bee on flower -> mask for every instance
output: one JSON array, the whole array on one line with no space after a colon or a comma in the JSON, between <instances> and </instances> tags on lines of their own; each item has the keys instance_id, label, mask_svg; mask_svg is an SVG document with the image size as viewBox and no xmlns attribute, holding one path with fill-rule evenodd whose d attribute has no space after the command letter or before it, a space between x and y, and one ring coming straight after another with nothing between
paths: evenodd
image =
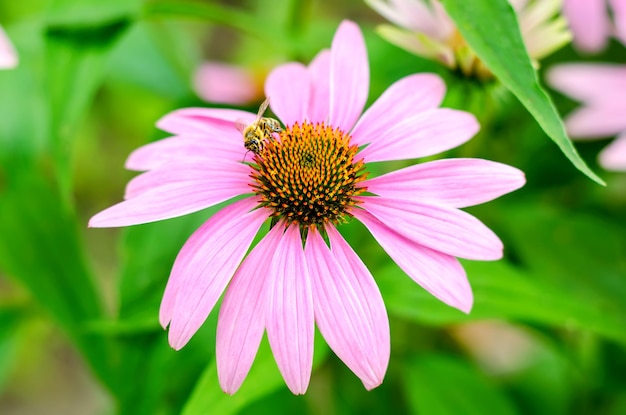
<instances>
[{"instance_id":1,"label":"bee on flower","mask_svg":"<svg viewBox=\"0 0 626 415\"><path fill-rule=\"evenodd\" d=\"M308 66L290 62L274 69L265 82L265 95L271 98L270 108L285 127L254 155L254 163L241 163L242 134L236 127L237 119L251 125L259 115L239 110L194 108L176 110L158 121L158 126L174 136L142 147L131 154L126 167L145 172L128 182L125 200L95 215L89 222L92 227L128 226L180 216L228 201L227 205L209 219L188 239L175 260L162 300L159 318L163 328L168 328L170 345L177 350L183 347L203 323L224 292L217 325L216 357L220 386L229 394L238 390L250 369L265 331L280 372L292 393L301 394L307 390L312 368L314 329L316 325L332 350L358 376L368 390L382 384L390 356L389 323L383 299L372 274L340 233L341 224L352 219L363 222L374 238L408 276L446 304L469 313L474 300L466 274L457 257L478 260L495 260L502 257L503 244L489 228L460 208L483 203L521 187L525 181L523 173L512 167L480 159L447 159L417 164L376 177L368 177L368 163L414 159L438 154L468 141L480 128L473 114L439 107L446 91L443 81L435 74L414 74L396 81L363 113L369 90L369 65L364 39L357 24L344 20L335 34L330 50L322 50ZM263 223L269 221L275 225L254 247L250 248Z\"/></svg>"}]
</instances>

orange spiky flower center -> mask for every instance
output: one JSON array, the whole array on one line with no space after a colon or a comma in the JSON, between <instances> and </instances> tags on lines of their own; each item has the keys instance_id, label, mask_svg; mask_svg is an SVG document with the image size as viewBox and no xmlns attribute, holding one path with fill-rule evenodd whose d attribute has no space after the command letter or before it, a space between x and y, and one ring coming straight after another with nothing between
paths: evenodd
<instances>
[{"instance_id":1,"label":"orange spiky flower center","mask_svg":"<svg viewBox=\"0 0 626 415\"><path fill-rule=\"evenodd\" d=\"M277 220L281 219L287 223L296 223L302 228L314 226L322 227L327 223L337 224L345 221L349 217L351 208L359 202L354 198L366 191L366 187L358 186L366 177L363 159L354 160L359 147L350 144L350 135L321 123L303 122L301 125L297 123L281 132L279 139L267 141L261 151L255 155L252 175L254 192L261 197L261 205L272 210L271 216Z\"/></svg>"}]
</instances>

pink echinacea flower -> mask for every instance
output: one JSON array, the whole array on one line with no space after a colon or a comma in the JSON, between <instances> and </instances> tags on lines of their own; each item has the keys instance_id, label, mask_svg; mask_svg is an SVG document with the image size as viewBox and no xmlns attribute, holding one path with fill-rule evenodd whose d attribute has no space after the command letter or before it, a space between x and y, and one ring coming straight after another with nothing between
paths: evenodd
<instances>
[{"instance_id":1,"label":"pink echinacea flower","mask_svg":"<svg viewBox=\"0 0 626 415\"><path fill-rule=\"evenodd\" d=\"M0 25L0 69L10 69L16 67L18 63L18 59L17 54L9 39L4 31Z\"/></svg>"},{"instance_id":2,"label":"pink echinacea flower","mask_svg":"<svg viewBox=\"0 0 626 415\"><path fill-rule=\"evenodd\" d=\"M265 330L280 372L293 394L305 393L312 369L314 327L315 323L332 350L361 380L368 390L381 384L388 364L390 349L389 323L383 300L371 273L336 228L351 217L365 225L383 248L408 276L445 303L468 313L474 300L466 274L456 257L478 260L501 259L503 244L485 225L459 208L486 202L524 185L523 172L502 164L479 159L447 159L415 165L373 178L367 178L367 163L389 160L413 159L443 152L467 141L480 129L475 117L468 113L439 107L446 87L436 74L414 74L396 82L362 115L369 89L369 66L363 35L356 24L345 20L336 31L330 50L322 50L308 66L289 62L271 72L264 87L272 108L285 127L255 153L249 153L251 163L241 163L245 153L242 134L235 128L235 120L255 121L255 114L229 109L182 109L166 115L157 125L175 136L141 147L129 156L127 168L146 171L129 182L124 201L92 217L90 227L124 226L155 221L190 213L247 194L210 217L186 242L175 261L161 304L160 323L169 329L169 342L175 350L183 347L202 324L225 290L217 325L216 356L220 386L229 394L237 391L249 371ZM274 226L246 257L254 236L269 218Z\"/></svg>"},{"instance_id":3,"label":"pink echinacea flower","mask_svg":"<svg viewBox=\"0 0 626 415\"><path fill-rule=\"evenodd\" d=\"M626 45L626 0L564 0L563 8L563 12L567 19L571 30L573 34L573 41L576 47L581 50L587 52L599 52L605 47L609 38L614 36ZM613 19L611 20L608 10L609 4L611 8Z\"/></svg>"},{"instance_id":4,"label":"pink echinacea flower","mask_svg":"<svg viewBox=\"0 0 626 415\"><path fill-rule=\"evenodd\" d=\"M582 102L583 106L575 111L566 118L565 123L568 131L573 139L595 139L618 135L617 139L600 153L599 162L605 169L625 171L626 165L626 65L606 64L562 64L550 69L547 75L548 82L552 87L577 100Z\"/></svg>"},{"instance_id":5,"label":"pink echinacea flower","mask_svg":"<svg viewBox=\"0 0 626 415\"><path fill-rule=\"evenodd\" d=\"M476 55L465 41L439 0L365 0L366 3L395 25L382 24L377 27L378 33L389 42L419 56L439 61L451 69L460 71L467 76L475 76L480 79L489 79L493 76L489 70ZM517 15L523 41L530 57L535 62L559 49L571 40L571 35L567 29L565 19L558 14L563 0L509 0Z\"/></svg>"}]
</instances>

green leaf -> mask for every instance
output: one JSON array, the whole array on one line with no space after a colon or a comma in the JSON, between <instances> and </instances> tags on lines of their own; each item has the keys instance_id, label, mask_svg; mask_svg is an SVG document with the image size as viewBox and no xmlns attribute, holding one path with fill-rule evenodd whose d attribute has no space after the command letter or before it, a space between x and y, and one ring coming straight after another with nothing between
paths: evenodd
<instances>
[{"instance_id":1,"label":"green leaf","mask_svg":"<svg viewBox=\"0 0 626 415\"><path fill-rule=\"evenodd\" d=\"M77 129L95 94L102 81L106 68L108 52L131 22L130 16L125 12L126 8L120 1L114 3L102 2L97 3L108 4L105 12L95 14L95 18L86 21L80 19L91 12L87 5L80 6L81 2L57 1L50 8L48 25L45 30L45 50L46 84L50 117L50 125L49 138L62 194L69 200L72 184L72 142L76 137ZM113 13L115 4L125 8L119 13ZM68 18L59 22L58 15Z\"/></svg>"},{"instance_id":2,"label":"green leaf","mask_svg":"<svg viewBox=\"0 0 626 415\"><path fill-rule=\"evenodd\" d=\"M608 300L597 292L571 292L567 286L550 281L542 275L525 272L502 260L497 262L483 262L463 261L463 265L467 272L474 294L474 307L468 315L444 304L416 284L394 266L385 268L375 274L390 313L396 315L431 324L445 324L493 318L512 319L535 322L552 326L590 330L626 344L626 332L622 329L626 324L626 313L621 303Z\"/></svg>"},{"instance_id":3,"label":"green leaf","mask_svg":"<svg viewBox=\"0 0 626 415\"><path fill-rule=\"evenodd\" d=\"M85 321L102 318L104 313L100 298L84 257L74 215L63 202L57 190L39 172L26 163L24 170L13 164L0 194L0 227L4 236L0 239L0 269L24 285L36 300L65 330L85 355L98 374L105 380L108 374L107 343L97 336L84 333L82 325Z\"/></svg>"},{"instance_id":4,"label":"green leaf","mask_svg":"<svg viewBox=\"0 0 626 415\"><path fill-rule=\"evenodd\" d=\"M83 332L83 322L104 317L103 305L96 285L85 258L75 213L59 191L58 184L50 174L54 169L47 151L48 110L43 83L42 37L36 35L44 31L38 19L24 23L14 31L14 40L20 51L20 64L17 69L0 73L0 113L4 114L0 126L0 227L2 234L0 241L0 271L26 288L37 303L56 322L61 326L87 359L98 376L106 382L108 375L108 343L98 336Z\"/></svg>"},{"instance_id":5,"label":"green leaf","mask_svg":"<svg viewBox=\"0 0 626 415\"><path fill-rule=\"evenodd\" d=\"M404 367L405 380L404 385L413 413L433 415L472 415L497 414L502 415L515 414L516 412L508 397L487 380L484 375L464 361L443 355L422 355L409 361Z\"/></svg>"},{"instance_id":6,"label":"green leaf","mask_svg":"<svg viewBox=\"0 0 626 415\"><path fill-rule=\"evenodd\" d=\"M514 94L533 116L546 133L559 147L574 166L597 183L604 184L603 180L596 175L585 163L579 155L568 136L558 113L549 96L539 84L537 74L526 51L520 32L515 13L507 0L441 0L446 10L455 22L459 31L476 54L501 82Z\"/></svg>"}]
</instances>

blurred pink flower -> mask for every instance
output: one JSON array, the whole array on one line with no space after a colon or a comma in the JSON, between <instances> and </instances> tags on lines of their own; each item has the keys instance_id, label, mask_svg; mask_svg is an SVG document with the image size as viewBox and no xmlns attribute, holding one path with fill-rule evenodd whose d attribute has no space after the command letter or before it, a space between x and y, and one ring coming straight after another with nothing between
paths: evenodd
<instances>
[{"instance_id":1,"label":"blurred pink flower","mask_svg":"<svg viewBox=\"0 0 626 415\"><path fill-rule=\"evenodd\" d=\"M258 100L262 97L262 81L256 77L252 72L243 67L217 62L205 62L195 71L193 83L195 90L199 97L206 101L210 102L234 105L246 105Z\"/></svg>"},{"instance_id":2,"label":"blurred pink flower","mask_svg":"<svg viewBox=\"0 0 626 415\"><path fill-rule=\"evenodd\" d=\"M564 0L563 11L568 21L570 28L573 33L573 41L577 48L583 51L590 52L597 52L601 50L605 47L609 37L614 36L619 39L622 43L626 44L626 0ZM612 10L613 21L612 23L608 10L609 3Z\"/></svg>"},{"instance_id":3,"label":"blurred pink flower","mask_svg":"<svg viewBox=\"0 0 626 415\"><path fill-rule=\"evenodd\" d=\"M548 82L552 87L577 100L582 102L583 106L568 116L565 121L567 129L573 139L596 139L620 134L620 137L600 153L599 159L602 166L612 170L626 170L626 65L598 64L563 64L550 69L547 75Z\"/></svg>"},{"instance_id":4,"label":"blurred pink flower","mask_svg":"<svg viewBox=\"0 0 626 415\"><path fill-rule=\"evenodd\" d=\"M398 27L390 25L380 25L377 30L380 35L391 43L417 55L440 61L451 69L459 69L462 73L483 79L492 77L491 73L478 58L467 44L438 0L366 0L364 1L380 14ZM540 60L568 43L571 39L571 35L567 29L565 20L558 15L563 0L508 0L517 13L522 36L529 55L535 61Z\"/></svg>"},{"instance_id":5,"label":"blurred pink flower","mask_svg":"<svg viewBox=\"0 0 626 415\"><path fill-rule=\"evenodd\" d=\"M18 63L18 57L16 52L6 34L0 25L0 69L10 69L16 67Z\"/></svg>"},{"instance_id":6,"label":"blurred pink flower","mask_svg":"<svg viewBox=\"0 0 626 415\"><path fill-rule=\"evenodd\" d=\"M484 224L458 208L482 203L521 187L526 179L518 169L481 159L447 159L415 165L368 180L365 163L425 157L453 148L469 140L480 129L475 117L468 113L439 107L445 93L445 84L434 74L414 74L396 82L362 115L369 91L369 65L364 41L358 25L345 20L336 31L330 50L322 50L308 66L289 62L272 71L264 88L274 112L285 125L285 130L252 156L252 164L241 163L245 153L242 134L235 129L235 120L255 121L255 114L237 110L189 108L176 111L159 120L158 127L176 135L136 150L127 160L127 168L148 171L131 180L126 189L126 200L95 215L89 225L95 227L126 226L179 216L240 197L208 220L186 242L175 261L161 304L160 323L169 329L169 342L176 349L183 347L203 323L221 295L226 290L218 318L216 356L220 385L228 394L237 391L249 371L265 329L281 374L294 394L306 392L312 367L314 323L338 357L371 389L382 383L390 353L389 323L383 300L371 273L335 227L354 217L363 223L393 260L415 281L445 303L469 313L474 299L464 270L456 257L493 261L502 257L502 242ZM274 225L267 235L245 256L256 234L269 217Z\"/></svg>"}]
</instances>

